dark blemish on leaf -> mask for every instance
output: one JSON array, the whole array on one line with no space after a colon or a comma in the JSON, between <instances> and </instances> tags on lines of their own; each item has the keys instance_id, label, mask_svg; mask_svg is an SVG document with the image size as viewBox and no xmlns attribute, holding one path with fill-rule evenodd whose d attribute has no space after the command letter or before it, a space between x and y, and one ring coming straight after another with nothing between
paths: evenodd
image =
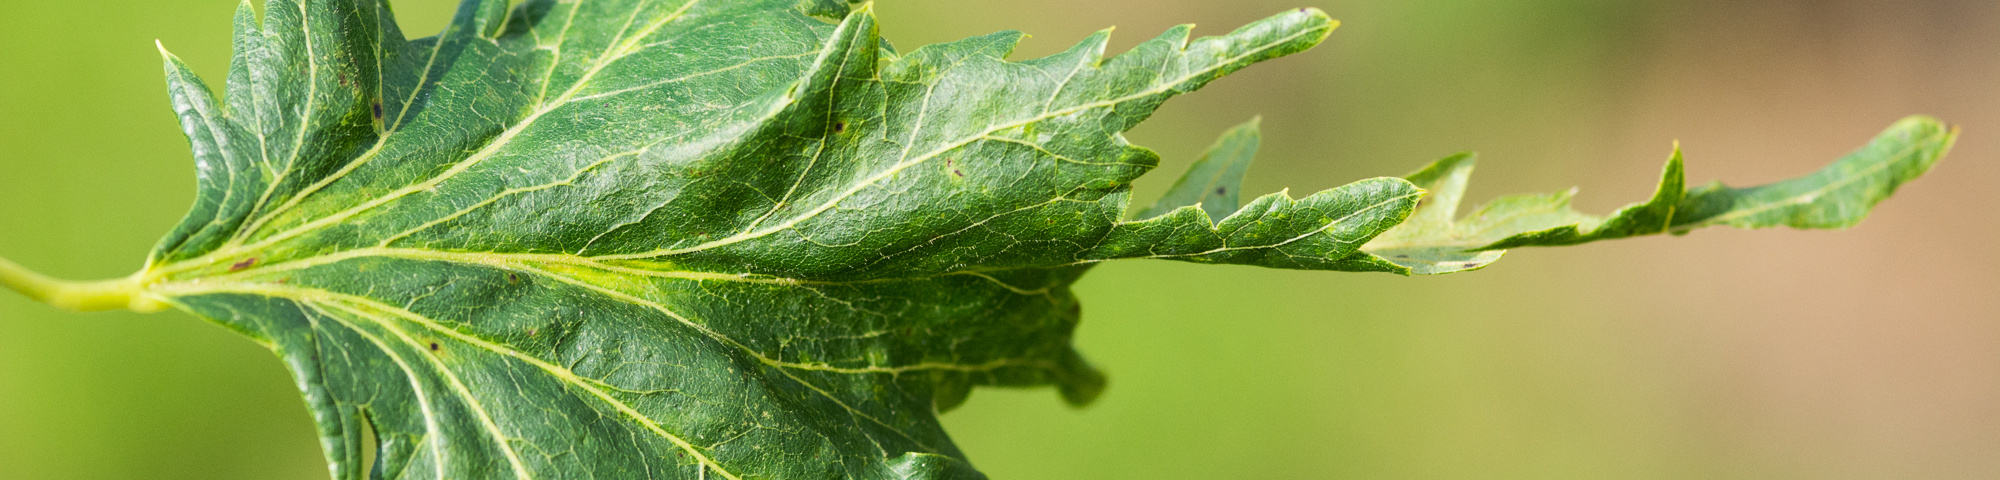
<instances>
[{"instance_id":1,"label":"dark blemish on leaf","mask_svg":"<svg viewBox=\"0 0 2000 480\"><path fill-rule=\"evenodd\" d=\"M529 336L534 336L538 334L538 329L531 329L527 332Z\"/></svg>"},{"instance_id":2,"label":"dark blemish on leaf","mask_svg":"<svg viewBox=\"0 0 2000 480\"><path fill-rule=\"evenodd\" d=\"M508 282L511 284L516 284L520 283L520 279L517 273L510 272L507 275Z\"/></svg>"},{"instance_id":3,"label":"dark blemish on leaf","mask_svg":"<svg viewBox=\"0 0 2000 480\"><path fill-rule=\"evenodd\" d=\"M234 264L230 267L229 271L236 272L250 268L256 265L258 260L257 258L250 258Z\"/></svg>"},{"instance_id":4,"label":"dark blemish on leaf","mask_svg":"<svg viewBox=\"0 0 2000 480\"><path fill-rule=\"evenodd\" d=\"M1396 255L1395 258L1402 259L1407 259L1411 257L1408 255Z\"/></svg>"},{"instance_id":5,"label":"dark blemish on leaf","mask_svg":"<svg viewBox=\"0 0 2000 480\"><path fill-rule=\"evenodd\" d=\"M378 121L383 120L384 116L383 106L379 100L377 100L371 103L373 118Z\"/></svg>"},{"instance_id":6,"label":"dark blemish on leaf","mask_svg":"<svg viewBox=\"0 0 2000 480\"><path fill-rule=\"evenodd\" d=\"M1475 262L1468 262L1463 265L1464 268L1476 268L1482 264Z\"/></svg>"},{"instance_id":7,"label":"dark blemish on leaf","mask_svg":"<svg viewBox=\"0 0 2000 480\"><path fill-rule=\"evenodd\" d=\"M837 134L842 133L847 130L847 125L845 121L836 121L833 125L833 132Z\"/></svg>"},{"instance_id":8,"label":"dark blemish on leaf","mask_svg":"<svg viewBox=\"0 0 2000 480\"><path fill-rule=\"evenodd\" d=\"M958 177L963 178L965 177L965 175L961 170L957 169L953 169L952 171L954 175Z\"/></svg>"},{"instance_id":9,"label":"dark blemish on leaf","mask_svg":"<svg viewBox=\"0 0 2000 480\"><path fill-rule=\"evenodd\" d=\"M1218 187L1215 192L1216 195L1226 195L1227 193L1226 187Z\"/></svg>"},{"instance_id":10,"label":"dark blemish on leaf","mask_svg":"<svg viewBox=\"0 0 2000 480\"><path fill-rule=\"evenodd\" d=\"M439 350L440 348L439 344L433 342L429 344L429 349L434 352Z\"/></svg>"}]
</instances>

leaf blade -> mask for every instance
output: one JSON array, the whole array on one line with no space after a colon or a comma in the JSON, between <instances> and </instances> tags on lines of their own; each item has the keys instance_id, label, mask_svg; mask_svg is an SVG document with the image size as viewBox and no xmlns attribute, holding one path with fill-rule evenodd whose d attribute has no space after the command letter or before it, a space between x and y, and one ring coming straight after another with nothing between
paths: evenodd
<instances>
[{"instance_id":1,"label":"leaf blade","mask_svg":"<svg viewBox=\"0 0 2000 480\"><path fill-rule=\"evenodd\" d=\"M1063 55L1015 62L1004 59L1021 35L1009 32L893 55L878 36L870 8L790 1L534 2L504 13L492 2L467 2L441 37L402 43L377 1L281 0L263 26L239 14L239 51L224 121L242 131L309 141L273 150L263 141L235 146L238 157L300 156L259 170L273 182L216 242L161 247L162 264L148 272L151 293L266 344L286 359L310 399L337 478L365 477L362 431L375 432L381 471L442 478L562 478L576 472L697 478L977 478L935 419L979 385L1054 386L1073 404L1089 403L1105 381L1070 345L1078 311L1068 286L1094 262L1137 256L1112 247L1155 233L1196 226L1211 233L1173 256L1196 261L1262 264L1287 255L1342 256L1398 219L1416 195L1403 181L1379 179L1296 200L1280 195L1261 199L1258 222L1230 225L1120 222L1131 179L1151 168L1157 157L1119 136L1167 99L1252 64L1310 48L1334 27L1319 11L1292 11L1217 37L1191 39L1185 26L1107 60L1101 33ZM324 38L342 53L328 62L306 61ZM338 39L315 25L344 25ZM842 14L833 25L812 16Z\"/></svg>"},{"instance_id":2,"label":"leaf blade","mask_svg":"<svg viewBox=\"0 0 2000 480\"><path fill-rule=\"evenodd\" d=\"M1668 161L1654 196L1647 202L1630 205L1604 217L1581 214L1569 208L1570 193L1551 195L1517 195L1496 200L1461 219L1452 216L1472 167L1470 155L1451 156L1410 177L1442 192L1435 203L1413 215L1417 219L1387 233L1367 247L1370 253L1422 274L1440 274L1479 269L1498 259L1505 249L1532 246L1559 246L1664 233L1683 234L1697 228L1722 225L1744 228L1792 227L1814 229L1847 228L1859 223L1878 204L1903 184L1926 173L1949 150L1957 135L1957 129L1933 118L1917 116L1898 121L1865 146L1813 174L1765 185L1733 189L1718 183L1692 189L1686 188L1683 160L1678 146Z\"/></svg>"},{"instance_id":3,"label":"leaf blade","mask_svg":"<svg viewBox=\"0 0 2000 480\"><path fill-rule=\"evenodd\" d=\"M1158 200L1149 208L1140 212L1135 218L1150 218L1160 216L1181 206L1198 205L1214 220L1220 221L1236 211L1240 206L1239 198L1243 179L1261 143L1260 119L1254 119L1228 131Z\"/></svg>"}]
</instances>

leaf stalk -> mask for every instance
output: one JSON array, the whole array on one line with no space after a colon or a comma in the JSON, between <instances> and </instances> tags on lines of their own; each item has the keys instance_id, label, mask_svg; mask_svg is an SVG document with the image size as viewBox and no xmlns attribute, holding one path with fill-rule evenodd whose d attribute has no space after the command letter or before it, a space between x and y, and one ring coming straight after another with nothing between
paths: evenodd
<instances>
[{"instance_id":1,"label":"leaf stalk","mask_svg":"<svg viewBox=\"0 0 2000 480\"><path fill-rule=\"evenodd\" d=\"M127 309L142 313L157 312L166 309L166 304L146 294L144 272L120 279L85 282L59 280L31 270L0 256L0 284L32 299L60 309L81 312L88 312Z\"/></svg>"}]
</instances>

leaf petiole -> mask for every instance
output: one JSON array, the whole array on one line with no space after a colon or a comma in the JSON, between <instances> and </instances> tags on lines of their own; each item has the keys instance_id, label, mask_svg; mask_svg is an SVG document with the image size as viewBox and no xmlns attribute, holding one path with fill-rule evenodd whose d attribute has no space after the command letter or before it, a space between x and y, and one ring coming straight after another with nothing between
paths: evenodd
<instances>
[{"instance_id":1,"label":"leaf petiole","mask_svg":"<svg viewBox=\"0 0 2000 480\"><path fill-rule=\"evenodd\" d=\"M61 309L83 312L129 309L141 313L151 313L165 310L166 304L145 294L143 275L139 274L119 279L89 282L59 280L30 270L5 258L0 256L0 285L21 293L30 298Z\"/></svg>"}]
</instances>

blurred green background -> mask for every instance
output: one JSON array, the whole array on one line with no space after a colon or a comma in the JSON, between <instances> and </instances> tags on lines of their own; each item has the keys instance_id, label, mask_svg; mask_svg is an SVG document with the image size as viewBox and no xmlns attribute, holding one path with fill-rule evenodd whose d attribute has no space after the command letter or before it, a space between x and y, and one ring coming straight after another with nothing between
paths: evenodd
<instances>
[{"instance_id":1,"label":"blurred green background","mask_svg":"<svg viewBox=\"0 0 2000 480\"><path fill-rule=\"evenodd\" d=\"M996 478L1746 478L1767 479L2000 478L2000 187L2000 2L1883 0L1238 0L1232 1L878 0L885 34L904 48L1012 28L1033 34L1016 56L1051 54L1103 26L1118 25L1114 52L1182 22L1215 34L1287 8L1318 6L1346 23L1316 51L1253 68L1172 103L1130 137L1165 154L1163 170L1139 184L1139 199L1156 197L1219 131L1263 114L1266 152L1249 177L1251 191L1314 191L1365 177L1401 174L1459 149L1484 153L1472 197L1583 186L1580 207L1599 213L1645 197L1673 139L1684 141L1692 180L1761 183L1818 169L1907 113L1930 113L1966 127L1955 154L1851 232L1713 231L1561 249L1517 251L1487 271L1437 278L1295 272L1151 262L1107 264L1080 285L1087 311L1077 342L1113 379L1106 396L1090 409L1067 409L1051 390L982 390L944 421L978 466ZM194 170L167 103L153 39L160 39L210 79L220 79L228 60L230 0L6 1L0 26L0 252L34 268L75 279L127 275L191 202ZM326 479L308 417L281 365L258 346L182 313L69 315L0 293L0 479ZM398 0L407 32L437 32L451 9L450 0Z\"/></svg>"}]
</instances>

